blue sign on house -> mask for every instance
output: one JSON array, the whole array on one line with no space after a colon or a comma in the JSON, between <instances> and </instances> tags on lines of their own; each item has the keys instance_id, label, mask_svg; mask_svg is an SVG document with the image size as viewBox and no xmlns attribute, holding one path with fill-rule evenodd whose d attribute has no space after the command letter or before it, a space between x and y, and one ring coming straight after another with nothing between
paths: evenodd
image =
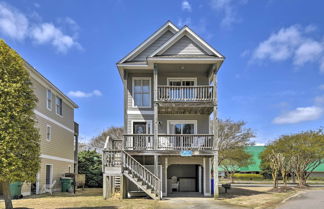
<instances>
[{"instance_id":1,"label":"blue sign on house","mask_svg":"<svg viewBox=\"0 0 324 209\"><path fill-rule=\"evenodd\" d=\"M192 156L192 151L190 150L184 150L180 152L180 155L183 156Z\"/></svg>"}]
</instances>

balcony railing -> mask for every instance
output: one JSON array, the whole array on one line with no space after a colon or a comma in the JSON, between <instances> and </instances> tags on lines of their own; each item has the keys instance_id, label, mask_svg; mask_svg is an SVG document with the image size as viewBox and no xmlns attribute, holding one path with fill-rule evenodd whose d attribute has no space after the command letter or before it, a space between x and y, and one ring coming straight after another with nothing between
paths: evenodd
<instances>
[{"instance_id":1,"label":"balcony railing","mask_svg":"<svg viewBox=\"0 0 324 209\"><path fill-rule=\"evenodd\" d=\"M154 135L150 134L128 134L124 136L124 149L126 150L143 151L148 150L146 151L153 150L171 150L169 151L176 150L180 151L183 150L211 150L213 147L213 135L209 134L184 134L180 135L174 134L158 135L157 147L155 147Z\"/></svg>"},{"instance_id":2,"label":"balcony railing","mask_svg":"<svg viewBox=\"0 0 324 209\"><path fill-rule=\"evenodd\" d=\"M212 101L213 99L213 93L214 89L213 86L159 86L158 89L158 100L160 101L179 102L190 101L194 102L201 101Z\"/></svg>"}]
</instances>

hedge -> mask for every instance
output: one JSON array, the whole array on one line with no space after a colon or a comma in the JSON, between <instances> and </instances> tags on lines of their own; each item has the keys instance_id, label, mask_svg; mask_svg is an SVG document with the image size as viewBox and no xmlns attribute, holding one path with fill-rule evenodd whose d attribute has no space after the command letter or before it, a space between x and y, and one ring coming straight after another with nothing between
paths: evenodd
<instances>
[{"instance_id":1,"label":"hedge","mask_svg":"<svg viewBox=\"0 0 324 209\"><path fill-rule=\"evenodd\" d=\"M233 176L234 179L249 180L263 180L264 178L264 176L260 174L245 174L235 173Z\"/></svg>"}]
</instances>

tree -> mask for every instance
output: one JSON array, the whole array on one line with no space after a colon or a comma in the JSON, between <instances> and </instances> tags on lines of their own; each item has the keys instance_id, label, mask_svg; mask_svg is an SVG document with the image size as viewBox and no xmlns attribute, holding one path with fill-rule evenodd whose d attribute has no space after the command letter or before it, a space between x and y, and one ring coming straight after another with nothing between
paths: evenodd
<instances>
[{"instance_id":1,"label":"tree","mask_svg":"<svg viewBox=\"0 0 324 209\"><path fill-rule=\"evenodd\" d=\"M40 150L40 137L38 129L35 126L35 118L33 110L36 105L37 99L31 87L32 85L24 60L2 40L0 40L0 113L0 182L3 190L6 208L13 208L11 198L9 187L10 182L19 181L25 181L32 182L36 180L36 175L39 169L40 159L39 160Z\"/></svg>"},{"instance_id":2,"label":"tree","mask_svg":"<svg viewBox=\"0 0 324 209\"><path fill-rule=\"evenodd\" d=\"M86 176L86 183L85 183L87 187L102 187L102 183L103 179L102 174L102 164L101 155L94 150L93 151L87 150L89 151L82 151L78 153L78 169L80 174L85 174Z\"/></svg>"},{"instance_id":3,"label":"tree","mask_svg":"<svg viewBox=\"0 0 324 209\"><path fill-rule=\"evenodd\" d=\"M96 148L103 149L106 141L107 136L110 136L111 139L117 140L121 140L123 139L123 135L124 129L121 127L111 127L101 133L99 136L92 138L89 144L92 147Z\"/></svg>"},{"instance_id":4,"label":"tree","mask_svg":"<svg viewBox=\"0 0 324 209\"><path fill-rule=\"evenodd\" d=\"M309 131L296 134L282 136L267 147L261 155L263 167L266 168L267 166L271 168L273 179L274 177L274 186L276 186L276 181L280 171L286 186L287 181L287 177L289 173L296 175L298 181L300 186L306 186L307 179L311 174L317 166L318 167L322 162L324 157L324 135L321 129L317 131Z\"/></svg>"},{"instance_id":5,"label":"tree","mask_svg":"<svg viewBox=\"0 0 324 209\"><path fill-rule=\"evenodd\" d=\"M251 155L241 148L236 148L234 149L228 150L229 153L226 155L226 159L222 160L221 164L220 165L226 172L230 177L232 183L234 183L233 175L238 171L240 167L248 166L251 163L250 158L251 160Z\"/></svg>"},{"instance_id":6,"label":"tree","mask_svg":"<svg viewBox=\"0 0 324 209\"><path fill-rule=\"evenodd\" d=\"M243 153L246 146L250 146L254 144L249 140L255 136L250 128L245 128L246 123L244 121L240 121L236 122L229 120L219 120L218 125L219 147L219 164L221 164L223 160L228 159L230 159L232 154L231 151L239 151L239 153L237 154Z\"/></svg>"}]
</instances>

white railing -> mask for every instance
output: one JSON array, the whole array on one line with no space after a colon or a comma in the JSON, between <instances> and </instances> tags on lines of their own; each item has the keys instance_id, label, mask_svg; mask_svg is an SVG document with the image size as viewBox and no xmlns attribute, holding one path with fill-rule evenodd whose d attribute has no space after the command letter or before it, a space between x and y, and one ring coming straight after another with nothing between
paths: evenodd
<instances>
[{"instance_id":1,"label":"white railing","mask_svg":"<svg viewBox=\"0 0 324 209\"><path fill-rule=\"evenodd\" d=\"M154 134L128 134L124 136L124 150L144 151L155 150L208 150L212 150L213 146L213 135L209 134L180 134L182 135L174 134L158 135L157 147L155 148Z\"/></svg>"},{"instance_id":2,"label":"white railing","mask_svg":"<svg viewBox=\"0 0 324 209\"><path fill-rule=\"evenodd\" d=\"M161 101L175 101L179 102L184 101L212 101L213 99L213 93L214 89L213 86L158 86L158 100Z\"/></svg>"}]
</instances>

